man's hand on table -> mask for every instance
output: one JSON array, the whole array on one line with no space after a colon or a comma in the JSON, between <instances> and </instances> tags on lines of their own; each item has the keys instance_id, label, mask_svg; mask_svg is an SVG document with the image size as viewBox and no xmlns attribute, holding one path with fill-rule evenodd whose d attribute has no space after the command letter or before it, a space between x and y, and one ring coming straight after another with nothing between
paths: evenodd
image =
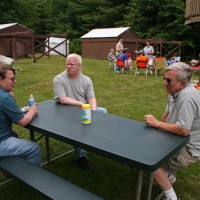
<instances>
[{"instance_id":1,"label":"man's hand on table","mask_svg":"<svg viewBox=\"0 0 200 200\"><path fill-rule=\"evenodd\" d=\"M145 115L144 117L144 121L147 125L158 128L158 125L159 121L152 115Z\"/></svg>"}]
</instances>

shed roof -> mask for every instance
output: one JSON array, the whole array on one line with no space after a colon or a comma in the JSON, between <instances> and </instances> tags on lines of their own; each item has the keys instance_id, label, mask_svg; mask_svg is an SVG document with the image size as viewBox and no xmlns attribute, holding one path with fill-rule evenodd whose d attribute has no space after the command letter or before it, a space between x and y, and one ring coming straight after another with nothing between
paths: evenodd
<instances>
[{"instance_id":1,"label":"shed roof","mask_svg":"<svg viewBox=\"0 0 200 200\"><path fill-rule=\"evenodd\" d=\"M16 25L18 23L11 23L7 24L0 24L0 30L8 27Z\"/></svg>"},{"instance_id":2,"label":"shed roof","mask_svg":"<svg viewBox=\"0 0 200 200\"><path fill-rule=\"evenodd\" d=\"M120 28L106 28L98 29L94 29L89 32L81 37L81 38L85 39L83 38L102 38L113 37L117 37L127 30L131 28L129 27L122 27Z\"/></svg>"},{"instance_id":3,"label":"shed roof","mask_svg":"<svg viewBox=\"0 0 200 200\"><path fill-rule=\"evenodd\" d=\"M35 32L34 31L18 23L10 23L6 24L0 24L0 30L7 29L5 28L11 27L17 25L21 26L22 27L31 31L31 32Z\"/></svg>"},{"instance_id":4,"label":"shed roof","mask_svg":"<svg viewBox=\"0 0 200 200\"><path fill-rule=\"evenodd\" d=\"M57 44L62 42L66 39L64 38L62 38L50 37L49 40L50 43L57 43Z\"/></svg>"}]
</instances>

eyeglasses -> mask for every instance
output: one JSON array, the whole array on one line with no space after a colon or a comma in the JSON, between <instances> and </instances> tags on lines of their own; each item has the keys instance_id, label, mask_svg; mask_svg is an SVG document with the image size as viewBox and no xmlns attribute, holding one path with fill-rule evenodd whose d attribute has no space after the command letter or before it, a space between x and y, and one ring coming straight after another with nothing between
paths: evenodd
<instances>
[{"instance_id":1,"label":"eyeglasses","mask_svg":"<svg viewBox=\"0 0 200 200\"><path fill-rule=\"evenodd\" d=\"M169 84L171 83L172 79L168 78L164 76L163 79L165 81Z\"/></svg>"},{"instance_id":2,"label":"eyeglasses","mask_svg":"<svg viewBox=\"0 0 200 200\"><path fill-rule=\"evenodd\" d=\"M69 66L73 66L78 64L76 64L68 63L65 65Z\"/></svg>"},{"instance_id":3,"label":"eyeglasses","mask_svg":"<svg viewBox=\"0 0 200 200\"><path fill-rule=\"evenodd\" d=\"M13 82L17 79L15 77L9 78L5 77L5 79L7 79Z\"/></svg>"}]
</instances>

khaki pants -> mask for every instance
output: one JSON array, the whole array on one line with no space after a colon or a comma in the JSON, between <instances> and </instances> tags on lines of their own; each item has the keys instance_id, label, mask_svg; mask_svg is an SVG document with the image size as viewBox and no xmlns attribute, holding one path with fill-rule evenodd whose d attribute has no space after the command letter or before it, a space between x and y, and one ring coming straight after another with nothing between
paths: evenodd
<instances>
[{"instance_id":1,"label":"khaki pants","mask_svg":"<svg viewBox=\"0 0 200 200\"><path fill-rule=\"evenodd\" d=\"M163 167L163 168L168 174L172 174L176 175L177 170L183 168L188 167L193 164L200 160L200 157L192 157L191 153L190 152L187 147L183 147L179 152L179 153L172 157Z\"/></svg>"}]
</instances>

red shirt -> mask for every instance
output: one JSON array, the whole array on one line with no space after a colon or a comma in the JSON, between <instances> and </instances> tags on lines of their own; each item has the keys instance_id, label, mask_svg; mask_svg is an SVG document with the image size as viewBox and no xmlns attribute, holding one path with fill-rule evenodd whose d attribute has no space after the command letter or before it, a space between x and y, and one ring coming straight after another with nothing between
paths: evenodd
<instances>
[{"instance_id":1,"label":"red shirt","mask_svg":"<svg viewBox=\"0 0 200 200\"><path fill-rule=\"evenodd\" d=\"M126 52L127 57L130 58L131 58L131 54L128 52Z\"/></svg>"}]
</instances>

